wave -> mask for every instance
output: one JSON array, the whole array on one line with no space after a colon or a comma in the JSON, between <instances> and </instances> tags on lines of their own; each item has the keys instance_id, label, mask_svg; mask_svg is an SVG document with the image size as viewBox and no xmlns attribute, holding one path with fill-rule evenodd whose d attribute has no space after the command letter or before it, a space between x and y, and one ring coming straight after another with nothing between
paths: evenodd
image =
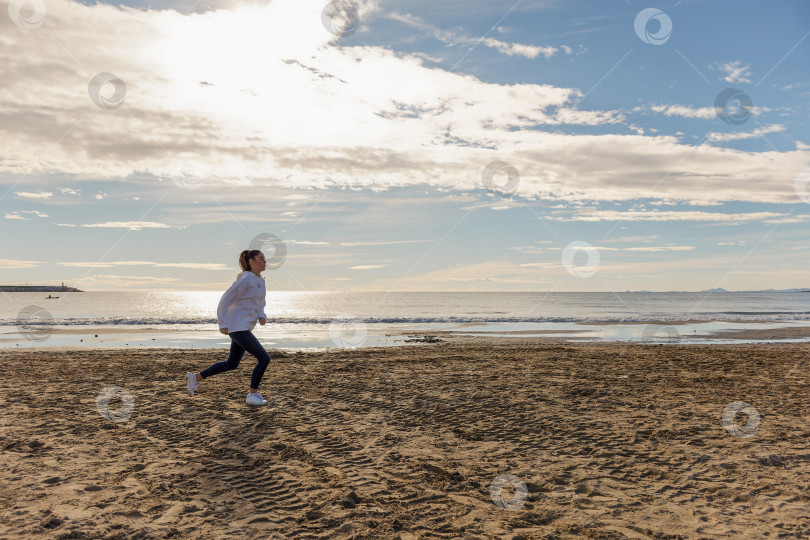
<instances>
[{"instance_id":1,"label":"wave","mask_svg":"<svg viewBox=\"0 0 810 540\"><path fill-rule=\"evenodd\" d=\"M741 316L756 315L760 316L767 315L778 315L790 313L794 313L795 312L775 311L726 311L722 312L719 312L719 314L730 315L743 315ZM803 312L798 313L803 315Z\"/></svg>"},{"instance_id":2,"label":"wave","mask_svg":"<svg viewBox=\"0 0 810 540\"><path fill-rule=\"evenodd\" d=\"M267 324L281 324L326 325L336 322L355 320L370 324L454 324L525 323L661 323L686 320L710 320L725 321L748 320L799 321L810 320L810 312L768 311L770 312L735 311L724 312L683 313L623 316L614 314L601 316L570 316L564 317L538 316L444 316L382 317L369 317L359 316L352 318L344 316L330 317L280 317L268 318ZM176 325L217 325L217 318L49 318L45 317L26 320L10 319L0 319L0 326L15 326L22 323L31 326L45 325L60 326L153 326Z\"/></svg>"}]
</instances>

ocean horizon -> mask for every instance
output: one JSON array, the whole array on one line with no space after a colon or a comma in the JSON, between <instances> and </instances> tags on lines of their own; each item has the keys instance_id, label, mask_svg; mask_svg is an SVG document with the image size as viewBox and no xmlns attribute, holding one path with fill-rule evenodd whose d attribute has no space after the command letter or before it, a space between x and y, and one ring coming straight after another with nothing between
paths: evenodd
<instances>
[{"instance_id":1,"label":"ocean horizon","mask_svg":"<svg viewBox=\"0 0 810 540\"><path fill-rule=\"evenodd\" d=\"M557 291L553 289L513 291L509 290L488 290L484 291L476 290L438 291L428 290L401 290L397 293L428 293L499 294L523 294L528 293L535 294L555 292L559 293L584 294L645 293L655 293L659 294L670 293L810 293L810 287L801 288L772 289L729 290L724 288L716 288L692 290L651 290L645 289L617 291L606 290L600 291L579 290L575 291ZM73 292L116 293L120 292L129 293L162 292L209 292L224 291L225 283L221 288L203 289L162 289L156 288L144 290L139 289L125 290L99 290L87 291L65 285L63 281L62 285L47 285L26 283L10 285L0 285L0 292ZM374 293L385 294L391 291L368 289L345 289L338 288L325 290L283 289L275 289L274 292L319 293ZM43 289L36 291L16 291L4 289L15 289L24 287Z\"/></svg>"}]
</instances>

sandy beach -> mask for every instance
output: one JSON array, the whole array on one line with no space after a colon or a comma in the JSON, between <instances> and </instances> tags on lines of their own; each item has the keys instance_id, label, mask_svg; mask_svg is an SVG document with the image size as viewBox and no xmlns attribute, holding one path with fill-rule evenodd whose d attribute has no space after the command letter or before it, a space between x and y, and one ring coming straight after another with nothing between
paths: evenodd
<instances>
[{"instance_id":1,"label":"sandy beach","mask_svg":"<svg viewBox=\"0 0 810 540\"><path fill-rule=\"evenodd\" d=\"M246 356L239 369L204 381L193 398L186 392L184 375L226 358L227 350L170 350L165 349L1 351L4 376L0 381L2 470L0 490L0 538L602 538L810 538L810 424L807 413L809 345L799 344L652 346L616 344L562 344L535 339L499 340L484 337L462 341L311 353L271 353L273 360L260 389L270 406L251 409L243 403L253 360Z\"/></svg>"}]
</instances>

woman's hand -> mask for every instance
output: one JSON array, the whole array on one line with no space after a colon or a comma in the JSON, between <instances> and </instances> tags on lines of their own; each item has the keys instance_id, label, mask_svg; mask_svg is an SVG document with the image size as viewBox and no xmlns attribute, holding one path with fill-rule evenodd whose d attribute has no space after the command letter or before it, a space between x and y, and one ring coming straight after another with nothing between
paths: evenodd
<instances>
[{"instance_id":1,"label":"woman's hand","mask_svg":"<svg viewBox=\"0 0 810 540\"><path fill-rule=\"evenodd\" d=\"M220 330L219 331L224 334L227 335L229 334L228 328L220 328Z\"/></svg>"},{"instance_id":2,"label":"woman's hand","mask_svg":"<svg viewBox=\"0 0 810 540\"><path fill-rule=\"evenodd\" d=\"M259 324L263 326L264 325L266 324L266 319L264 318L259 318L258 320Z\"/></svg>"}]
</instances>

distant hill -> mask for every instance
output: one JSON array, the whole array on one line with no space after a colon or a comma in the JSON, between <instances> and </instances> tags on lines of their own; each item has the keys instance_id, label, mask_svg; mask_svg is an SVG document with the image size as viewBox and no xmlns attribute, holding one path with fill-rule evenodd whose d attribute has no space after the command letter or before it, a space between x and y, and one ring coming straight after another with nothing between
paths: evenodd
<instances>
[{"instance_id":1,"label":"distant hill","mask_svg":"<svg viewBox=\"0 0 810 540\"><path fill-rule=\"evenodd\" d=\"M66 287L63 282L61 286L30 285L16 286L0 285L0 292L85 292L78 289L70 287Z\"/></svg>"},{"instance_id":2,"label":"distant hill","mask_svg":"<svg viewBox=\"0 0 810 540\"><path fill-rule=\"evenodd\" d=\"M779 290L775 289L755 290L749 290L731 291L721 288L714 288L710 289L698 291L697 292L702 293L810 293L810 289L804 288L783 289ZM685 293L694 292L696 291L677 291L673 290L671 291L658 291L661 293ZM626 293L649 293L652 291L643 290L633 291L627 290Z\"/></svg>"},{"instance_id":3,"label":"distant hill","mask_svg":"<svg viewBox=\"0 0 810 540\"><path fill-rule=\"evenodd\" d=\"M803 293L810 292L810 289L786 289L780 290L770 289L766 289L768 290L752 291L745 291L748 292L799 292Z\"/></svg>"},{"instance_id":4,"label":"distant hill","mask_svg":"<svg viewBox=\"0 0 810 540\"><path fill-rule=\"evenodd\" d=\"M757 290L741 291L726 291L722 289L717 289L709 290L709 292L744 292L748 293L750 292L773 293L795 293L810 292L810 290L803 288L794 288L792 289L783 289L779 290L775 289Z\"/></svg>"}]
</instances>

